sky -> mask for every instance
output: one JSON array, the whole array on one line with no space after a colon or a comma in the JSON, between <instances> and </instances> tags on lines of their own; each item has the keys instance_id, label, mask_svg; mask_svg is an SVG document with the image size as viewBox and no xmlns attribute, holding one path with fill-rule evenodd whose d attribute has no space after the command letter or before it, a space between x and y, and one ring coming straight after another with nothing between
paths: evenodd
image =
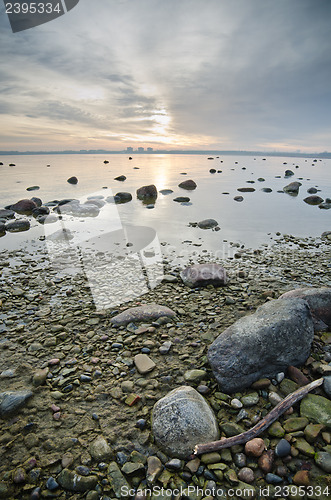
<instances>
[{"instance_id":1,"label":"sky","mask_svg":"<svg viewBox=\"0 0 331 500\"><path fill-rule=\"evenodd\" d=\"M0 7L0 150L16 150L21 151L83 149L125 150L128 146L161 149L234 150L320 152L331 150L331 0L80 0L77 6L63 16L43 25L13 34L2 3Z\"/></svg>"}]
</instances>

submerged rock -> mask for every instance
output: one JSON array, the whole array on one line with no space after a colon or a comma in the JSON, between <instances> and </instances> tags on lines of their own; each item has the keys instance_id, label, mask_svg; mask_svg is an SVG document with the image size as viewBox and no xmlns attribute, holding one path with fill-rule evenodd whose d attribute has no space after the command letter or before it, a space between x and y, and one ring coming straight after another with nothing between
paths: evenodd
<instances>
[{"instance_id":1,"label":"submerged rock","mask_svg":"<svg viewBox=\"0 0 331 500\"><path fill-rule=\"evenodd\" d=\"M185 458L193 452L195 445L206 442L217 440L219 436L218 424L213 412L203 397L194 389L188 386L182 386L172 391L154 405L152 417L152 429L156 443L171 457Z\"/></svg>"},{"instance_id":2,"label":"submerged rock","mask_svg":"<svg viewBox=\"0 0 331 500\"><path fill-rule=\"evenodd\" d=\"M255 188L247 187L243 187L241 188L237 188L237 191L242 192L254 192L255 190Z\"/></svg>"},{"instance_id":3,"label":"submerged rock","mask_svg":"<svg viewBox=\"0 0 331 500\"><path fill-rule=\"evenodd\" d=\"M215 263L207 263L203 264L196 264L188 267L183 270L180 274L182 280L184 284L192 288L210 285L219 286L223 286L227 284L227 277L225 269L219 264Z\"/></svg>"},{"instance_id":4,"label":"submerged rock","mask_svg":"<svg viewBox=\"0 0 331 500\"><path fill-rule=\"evenodd\" d=\"M301 299L294 298L287 301L275 300L268 302L259 307L254 314L246 316L240 319L220 334L210 347L208 353L208 359L216 379L222 391L231 393L242 390L261 378L273 376L286 369L289 365L299 365L304 363L309 355L314 333L312 317L307 303Z\"/></svg>"},{"instance_id":5,"label":"submerged rock","mask_svg":"<svg viewBox=\"0 0 331 500\"><path fill-rule=\"evenodd\" d=\"M191 201L190 200L190 198L188 197L178 197L172 200L179 203L183 203Z\"/></svg>"},{"instance_id":6,"label":"submerged rock","mask_svg":"<svg viewBox=\"0 0 331 500\"><path fill-rule=\"evenodd\" d=\"M177 314L174 311L167 307L156 304L150 304L146 305L135 307L130 308L112 318L111 321L113 325L118 326L125 325L131 322L140 321L146 321L155 320L161 317L173 317Z\"/></svg>"}]
</instances>

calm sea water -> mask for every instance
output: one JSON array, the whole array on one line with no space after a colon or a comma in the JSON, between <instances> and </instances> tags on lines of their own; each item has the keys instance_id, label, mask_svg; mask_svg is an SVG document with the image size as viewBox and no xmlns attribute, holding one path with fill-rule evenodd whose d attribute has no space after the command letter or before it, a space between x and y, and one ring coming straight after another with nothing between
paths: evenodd
<instances>
[{"instance_id":1,"label":"calm sea water","mask_svg":"<svg viewBox=\"0 0 331 500\"><path fill-rule=\"evenodd\" d=\"M129 191L133 196L133 202L116 206L121 223L152 228L156 231L160 241L172 245L175 253L192 253L198 250L220 251L229 241L255 248L265 243L271 243L277 232L301 236L320 236L323 231L331 230L331 210L322 210L315 206L308 205L303 201L310 187L317 187L322 198L331 197L331 159L314 162L310 159L273 157L225 156L208 160L208 155L133 155L132 161L125 155L36 155L0 157L4 165L0 166L1 190L1 206L14 203L20 199L38 196L45 202L67 198L81 198L97 192L106 197L121 191ZM32 228L27 232L14 234L10 232L0 239L0 249L13 249L32 239L38 240L45 230L31 217ZM166 195L159 194L154 209L148 209L135 197L136 189L147 184L155 184L158 190L171 188L174 193ZM217 232L188 226L190 222L197 222L207 218L217 219L221 230ZM295 197L279 192L286 184L299 179L302 184L299 195ZM194 179L198 189L186 192L177 185L185 179ZM191 205L181 205L172 200L178 196L189 196ZM241 193L236 190L242 187L255 187L255 192ZM76 186L66 182L68 178L74 175L80 180ZM289 178L284 177L285 169L292 169L295 175ZM28 192L26 188L33 185L41 186L38 191ZM121 174L128 178L122 183L113 179ZM233 200L239 194L245 198L241 203ZM222 171L214 174L209 173L210 168ZM273 192L265 193L261 188L271 188ZM15 167L9 167L9 163L14 163ZM257 180L262 177L264 182Z\"/></svg>"}]
</instances>

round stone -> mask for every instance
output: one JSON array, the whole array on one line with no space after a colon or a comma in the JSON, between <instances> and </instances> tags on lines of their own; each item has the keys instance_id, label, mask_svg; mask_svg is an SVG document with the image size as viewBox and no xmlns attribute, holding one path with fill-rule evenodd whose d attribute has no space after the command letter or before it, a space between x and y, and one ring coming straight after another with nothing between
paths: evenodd
<instances>
[{"instance_id":1,"label":"round stone","mask_svg":"<svg viewBox=\"0 0 331 500\"><path fill-rule=\"evenodd\" d=\"M281 439L278 443L275 449L275 452L278 457L284 457L289 455L291 450L291 446L289 442L285 439Z\"/></svg>"}]
</instances>

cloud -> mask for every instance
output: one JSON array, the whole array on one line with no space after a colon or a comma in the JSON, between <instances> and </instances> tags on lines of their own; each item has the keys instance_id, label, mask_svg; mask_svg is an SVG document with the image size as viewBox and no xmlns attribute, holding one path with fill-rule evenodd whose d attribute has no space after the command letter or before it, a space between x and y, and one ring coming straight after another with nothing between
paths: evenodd
<instances>
[{"instance_id":1,"label":"cloud","mask_svg":"<svg viewBox=\"0 0 331 500\"><path fill-rule=\"evenodd\" d=\"M88 136L97 136L106 148L123 149L132 141L143 140L145 146L156 143L194 148L203 145L225 149L256 149L286 143L295 149L329 149L331 105L331 37L329 25L331 6L330 0L249 0L210 0L206 3L199 0L124 0L100 0L96 3L80 0L77 7L59 19L39 27L15 34L11 33L5 16L0 16L1 69L0 98L1 127L6 129L6 144L17 143L22 117L29 122L31 143L38 144L39 127L44 127L41 144L61 149L61 128L63 142L67 146L69 129L73 138L72 149L85 149ZM8 149L1 141L0 149ZM28 134L23 144L28 144Z\"/></svg>"}]
</instances>

